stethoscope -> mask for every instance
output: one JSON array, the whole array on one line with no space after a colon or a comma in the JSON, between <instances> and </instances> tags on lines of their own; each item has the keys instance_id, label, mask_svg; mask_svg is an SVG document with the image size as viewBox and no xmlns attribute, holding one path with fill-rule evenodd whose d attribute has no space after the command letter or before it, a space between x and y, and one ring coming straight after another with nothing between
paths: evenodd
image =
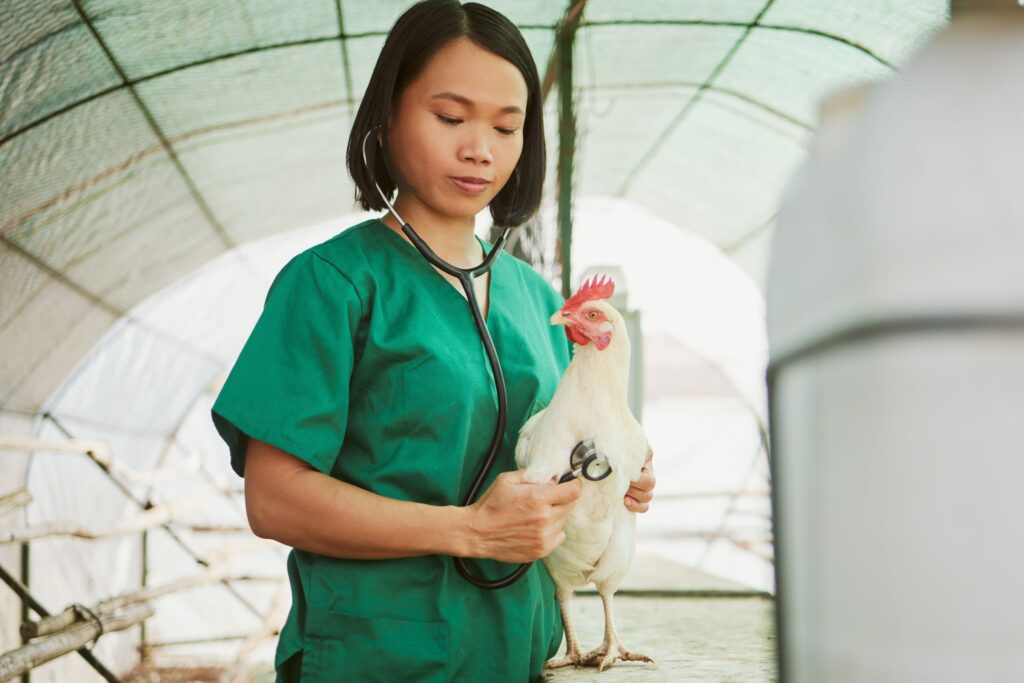
<instances>
[{"instance_id":1,"label":"stethoscope","mask_svg":"<svg viewBox=\"0 0 1024 683\"><path fill-rule=\"evenodd\" d=\"M459 280L466 295L478 332L486 351L493 374L498 401L498 418L488 453L461 503L462 506L468 506L474 501L495 462L507 421L507 392L505 380L492 339L476 298L472 280L488 272L506 243L511 227L506 227L496 243L478 266L467 269L457 267L440 258L398 213L376 181L376 175L367 155L366 144L373 132L382 126L376 126L368 131L362 142L362 153L364 164L377 190L389 211L399 223L403 231L427 261ZM575 446L570 455L570 470L560 477L559 484L581 475L592 481L599 481L612 473L606 459L595 451L591 441L582 441ZM472 585L485 589L499 589L512 584L524 575L532 563L523 563L508 575L496 580L486 580L473 575L461 557L452 557L458 573Z\"/></svg>"}]
</instances>

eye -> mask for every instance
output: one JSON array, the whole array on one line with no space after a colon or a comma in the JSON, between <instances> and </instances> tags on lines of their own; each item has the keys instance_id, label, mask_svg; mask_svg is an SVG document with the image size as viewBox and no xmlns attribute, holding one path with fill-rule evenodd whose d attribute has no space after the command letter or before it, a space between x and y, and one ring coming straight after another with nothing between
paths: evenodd
<instances>
[{"instance_id":1,"label":"eye","mask_svg":"<svg viewBox=\"0 0 1024 683\"><path fill-rule=\"evenodd\" d=\"M507 136L514 135L517 131L517 129L512 129L500 128L496 127L495 129L501 134Z\"/></svg>"},{"instance_id":2,"label":"eye","mask_svg":"<svg viewBox=\"0 0 1024 683\"><path fill-rule=\"evenodd\" d=\"M460 119L449 117L439 114L435 114L436 117L444 123L448 125L456 125L462 122Z\"/></svg>"},{"instance_id":3,"label":"eye","mask_svg":"<svg viewBox=\"0 0 1024 683\"><path fill-rule=\"evenodd\" d=\"M599 315L600 314L596 311L590 311L588 314L588 318L592 320L594 320L598 319Z\"/></svg>"}]
</instances>

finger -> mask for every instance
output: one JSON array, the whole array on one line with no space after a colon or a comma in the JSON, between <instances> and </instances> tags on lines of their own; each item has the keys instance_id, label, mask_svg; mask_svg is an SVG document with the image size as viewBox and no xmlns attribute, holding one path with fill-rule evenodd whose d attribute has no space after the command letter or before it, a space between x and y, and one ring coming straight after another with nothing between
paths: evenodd
<instances>
[{"instance_id":1,"label":"finger","mask_svg":"<svg viewBox=\"0 0 1024 683\"><path fill-rule=\"evenodd\" d=\"M654 487L649 485L645 485L645 482L639 480L629 486L627 490L627 494L634 495L638 493L645 494L653 494Z\"/></svg>"},{"instance_id":2,"label":"finger","mask_svg":"<svg viewBox=\"0 0 1024 683\"><path fill-rule=\"evenodd\" d=\"M503 478L512 483L529 483L525 477L526 469L521 469L519 470L504 472L498 475L498 478Z\"/></svg>"},{"instance_id":3,"label":"finger","mask_svg":"<svg viewBox=\"0 0 1024 683\"><path fill-rule=\"evenodd\" d=\"M643 490L653 490L655 483L655 478L650 474L641 474L637 479L631 482L631 488L639 488Z\"/></svg>"},{"instance_id":4,"label":"finger","mask_svg":"<svg viewBox=\"0 0 1024 683\"><path fill-rule=\"evenodd\" d=\"M579 497L582 489L582 483L578 477L565 483L545 488L549 491L548 498L549 505L561 505L573 502Z\"/></svg>"},{"instance_id":5,"label":"finger","mask_svg":"<svg viewBox=\"0 0 1024 683\"><path fill-rule=\"evenodd\" d=\"M643 474L634 482L632 482L632 485L642 490L649 491L653 490L655 485L655 478L650 474Z\"/></svg>"},{"instance_id":6,"label":"finger","mask_svg":"<svg viewBox=\"0 0 1024 683\"><path fill-rule=\"evenodd\" d=\"M649 503L653 498L653 492L630 488L627 492L627 496L632 498L639 503L644 504Z\"/></svg>"},{"instance_id":7,"label":"finger","mask_svg":"<svg viewBox=\"0 0 1024 683\"><path fill-rule=\"evenodd\" d=\"M633 512L643 513L648 511L649 507L649 503L640 501L630 496L625 496L625 504L626 508Z\"/></svg>"}]
</instances>

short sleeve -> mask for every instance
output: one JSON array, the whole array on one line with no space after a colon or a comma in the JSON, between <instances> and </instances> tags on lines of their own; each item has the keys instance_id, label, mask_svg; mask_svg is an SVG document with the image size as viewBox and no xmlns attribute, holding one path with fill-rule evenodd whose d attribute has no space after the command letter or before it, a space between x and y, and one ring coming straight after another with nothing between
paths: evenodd
<instances>
[{"instance_id":1,"label":"short sleeve","mask_svg":"<svg viewBox=\"0 0 1024 683\"><path fill-rule=\"evenodd\" d=\"M305 251L294 258L279 272L268 292L263 311L230 372L211 410L215 427L229 447L233 471L244 477L244 461L248 437L259 439L304 460L319 471L330 474L344 439L348 416L349 392L362 306L358 293L348 277L313 251Z\"/></svg>"}]
</instances>

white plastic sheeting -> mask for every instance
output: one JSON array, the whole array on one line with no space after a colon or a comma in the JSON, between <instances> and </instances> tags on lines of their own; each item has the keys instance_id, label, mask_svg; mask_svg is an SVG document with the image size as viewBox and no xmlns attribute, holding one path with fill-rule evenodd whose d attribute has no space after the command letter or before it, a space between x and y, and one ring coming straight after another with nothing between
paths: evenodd
<instances>
[{"instance_id":1,"label":"white plastic sheeting","mask_svg":"<svg viewBox=\"0 0 1024 683\"><path fill-rule=\"evenodd\" d=\"M337 232L334 224L260 240L218 258L135 309L108 332L75 369L44 409L54 418L41 418L37 432L41 438L60 440L68 435L106 442L114 458L129 473L117 475L135 499L153 504L186 502L185 512L176 516L171 532L158 528L147 534L146 585L157 586L204 572L196 558L211 560L234 547L242 552L228 560L228 576L282 577L285 549L245 533L193 532L189 526L247 527L239 484L208 417L219 380L235 357L260 312L269 281L292 254ZM142 538L136 533L97 541L66 538L41 539L31 544L31 585L46 587L39 598L53 612L72 602L91 603L142 584ZM81 454L35 452L26 481L30 491L43 492L28 509L28 523L70 519L96 528L143 511L113 484L110 476ZM145 628L148 645L244 635L258 628L280 585L273 582L233 582L235 595L218 583L163 598ZM241 639L221 643L160 646L153 653L156 662L231 661ZM95 654L116 670L127 670L137 661L138 629L102 638ZM67 657L33 671L33 680L82 680L92 671L78 657ZM149 473L158 474L154 482L144 480ZM132 472L138 472L140 481L133 483Z\"/></svg>"}]
</instances>

